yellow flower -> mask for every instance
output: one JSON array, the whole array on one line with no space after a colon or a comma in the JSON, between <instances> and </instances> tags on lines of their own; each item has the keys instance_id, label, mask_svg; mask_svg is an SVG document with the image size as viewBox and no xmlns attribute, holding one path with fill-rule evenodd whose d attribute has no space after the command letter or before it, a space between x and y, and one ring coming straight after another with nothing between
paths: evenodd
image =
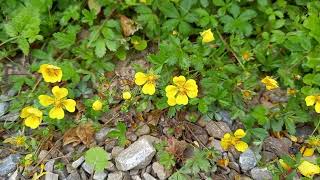
<instances>
[{"instance_id":1,"label":"yellow flower","mask_svg":"<svg viewBox=\"0 0 320 180\"><path fill-rule=\"evenodd\" d=\"M248 61L254 58L252 58L252 53L248 51L245 51L241 53L243 54L241 55L243 60Z\"/></svg>"},{"instance_id":2,"label":"yellow flower","mask_svg":"<svg viewBox=\"0 0 320 180\"><path fill-rule=\"evenodd\" d=\"M44 169L45 165L43 164L41 164L40 167L40 173L38 174L37 172L33 174L32 180L37 180L41 179L42 176L48 173L43 171L45 170Z\"/></svg>"},{"instance_id":3,"label":"yellow flower","mask_svg":"<svg viewBox=\"0 0 320 180\"><path fill-rule=\"evenodd\" d=\"M40 125L42 118L43 113L38 109L30 106L26 106L28 107L23 108L20 115L21 118L25 119L24 122L25 126L32 128L30 129L34 129L36 128Z\"/></svg>"},{"instance_id":4,"label":"yellow flower","mask_svg":"<svg viewBox=\"0 0 320 180\"><path fill-rule=\"evenodd\" d=\"M312 96L307 96L305 99L306 104L307 106L311 106L315 105L315 111L318 113L320 113L320 96L318 95L310 95Z\"/></svg>"},{"instance_id":5,"label":"yellow flower","mask_svg":"<svg viewBox=\"0 0 320 180\"><path fill-rule=\"evenodd\" d=\"M224 150L226 150L230 148L232 146L234 146L238 151L243 152L247 150L248 148L248 144L245 142L241 141L241 137L242 139L246 134L243 129L237 129L234 134L230 133L226 133L222 139L221 141L221 145Z\"/></svg>"},{"instance_id":6,"label":"yellow flower","mask_svg":"<svg viewBox=\"0 0 320 180\"><path fill-rule=\"evenodd\" d=\"M202 42L205 43L211 42L211 41L215 40L215 39L212 32L210 28L206 30L200 33L200 34L202 37Z\"/></svg>"},{"instance_id":7,"label":"yellow flower","mask_svg":"<svg viewBox=\"0 0 320 180\"><path fill-rule=\"evenodd\" d=\"M92 109L96 111L100 111L101 110L103 105L101 101L100 100L96 100L92 105Z\"/></svg>"},{"instance_id":8,"label":"yellow flower","mask_svg":"<svg viewBox=\"0 0 320 180\"><path fill-rule=\"evenodd\" d=\"M308 144L313 147L320 147L320 136L319 135L317 136L310 136L307 141Z\"/></svg>"},{"instance_id":9,"label":"yellow flower","mask_svg":"<svg viewBox=\"0 0 320 180\"><path fill-rule=\"evenodd\" d=\"M155 87L156 83L155 82L157 78L157 76L151 73L150 74L146 74L141 72L137 72L135 75L135 83L140 86L143 85L142 90L142 91L144 94L153 95L155 92Z\"/></svg>"},{"instance_id":10,"label":"yellow flower","mask_svg":"<svg viewBox=\"0 0 320 180\"><path fill-rule=\"evenodd\" d=\"M43 77L45 82L55 83L56 82L60 82L62 78L62 72L61 68L53 65L47 64L42 64L40 67L40 68L38 72L41 73Z\"/></svg>"},{"instance_id":11,"label":"yellow flower","mask_svg":"<svg viewBox=\"0 0 320 180\"><path fill-rule=\"evenodd\" d=\"M166 91L166 95L168 99L167 104L168 102L169 106L173 106L177 104L180 105L187 105L188 103L188 96L189 98L193 98L197 97L198 93L198 87L195 80L192 79L186 80L187 79L183 76L181 76L177 77L177 76L173 78L173 83L176 85L168 85L165 90Z\"/></svg>"},{"instance_id":12,"label":"yellow flower","mask_svg":"<svg viewBox=\"0 0 320 180\"><path fill-rule=\"evenodd\" d=\"M302 146L301 150L300 148L300 151L304 157L309 157L313 155L315 150L315 148L310 148L305 146Z\"/></svg>"},{"instance_id":13,"label":"yellow flower","mask_svg":"<svg viewBox=\"0 0 320 180\"><path fill-rule=\"evenodd\" d=\"M13 145L21 147L21 146L25 146L26 144L26 139L27 139L26 137L22 135L18 135L18 136L8 138L3 141L3 143L9 143Z\"/></svg>"},{"instance_id":14,"label":"yellow flower","mask_svg":"<svg viewBox=\"0 0 320 180\"><path fill-rule=\"evenodd\" d=\"M32 164L33 160L33 154L29 153L31 154L27 154L24 158L24 162L23 163L25 167L26 167Z\"/></svg>"},{"instance_id":15,"label":"yellow flower","mask_svg":"<svg viewBox=\"0 0 320 180\"><path fill-rule=\"evenodd\" d=\"M125 91L125 93L124 91L122 95L123 99L127 100L131 99L131 93L129 91Z\"/></svg>"},{"instance_id":16,"label":"yellow flower","mask_svg":"<svg viewBox=\"0 0 320 180\"><path fill-rule=\"evenodd\" d=\"M298 167L298 171L303 175L307 177L312 178L312 176L320 173L320 167L317 165L311 163L307 161L303 161Z\"/></svg>"},{"instance_id":17,"label":"yellow flower","mask_svg":"<svg viewBox=\"0 0 320 180\"><path fill-rule=\"evenodd\" d=\"M289 165L285 163L283 159L279 159L279 164L280 162L281 167L287 171L290 171L291 169L291 167Z\"/></svg>"},{"instance_id":18,"label":"yellow flower","mask_svg":"<svg viewBox=\"0 0 320 180\"><path fill-rule=\"evenodd\" d=\"M294 96L297 92L298 91L292 88L288 88L287 91L287 95L289 95Z\"/></svg>"},{"instance_id":19,"label":"yellow flower","mask_svg":"<svg viewBox=\"0 0 320 180\"><path fill-rule=\"evenodd\" d=\"M267 76L261 80L262 83L266 85L266 89L268 90L272 90L278 88L279 86L278 87L278 82L271 77L269 76Z\"/></svg>"},{"instance_id":20,"label":"yellow flower","mask_svg":"<svg viewBox=\"0 0 320 180\"><path fill-rule=\"evenodd\" d=\"M54 86L52 89L52 93L54 97L53 97L46 95L40 95L38 98L40 102L40 104L46 107L52 105L53 105L53 107L50 111L49 113L49 117L53 119L63 119L64 117L64 110L62 109L65 109L70 112L74 112L75 111L76 101L75 101L72 99L66 99L66 97L68 94L68 90L65 88L61 88L57 86Z\"/></svg>"}]
</instances>

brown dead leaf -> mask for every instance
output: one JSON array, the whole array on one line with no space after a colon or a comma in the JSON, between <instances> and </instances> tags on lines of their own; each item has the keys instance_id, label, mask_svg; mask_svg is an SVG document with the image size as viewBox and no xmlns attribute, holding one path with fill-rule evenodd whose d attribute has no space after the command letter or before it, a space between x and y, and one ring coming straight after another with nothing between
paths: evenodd
<instances>
[{"instance_id":1,"label":"brown dead leaf","mask_svg":"<svg viewBox=\"0 0 320 180\"><path fill-rule=\"evenodd\" d=\"M155 110L151 111L148 115L147 119L147 123L153 125L153 126L157 126L159 122L162 112L161 110Z\"/></svg>"},{"instance_id":2,"label":"brown dead leaf","mask_svg":"<svg viewBox=\"0 0 320 180\"><path fill-rule=\"evenodd\" d=\"M124 36L128 37L129 36L133 35L138 29L134 21L123 15L120 15L120 21L122 29Z\"/></svg>"},{"instance_id":3,"label":"brown dead leaf","mask_svg":"<svg viewBox=\"0 0 320 180\"><path fill-rule=\"evenodd\" d=\"M63 145L71 144L71 142L73 146L75 146L81 143L81 142L87 146L91 145L90 144L93 140L94 132L94 128L92 127L92 123L86 123L70 129L64 134L63 141Z\"/></svg>"},{"instance_id":4,"label":"brown dead leaf","mask_svg":"<svg viewBox=\"0 0 320 180\"><path fill-rule=\"evenodd\" d=\"M180 141L176 139L173 137L172 137L168 139L168 148L167 146L166 150L173 155L178 159L181 160L183 159L183 155L185 150L187 147L187 143L184 141Z\"/></svg>"}]
</instances>

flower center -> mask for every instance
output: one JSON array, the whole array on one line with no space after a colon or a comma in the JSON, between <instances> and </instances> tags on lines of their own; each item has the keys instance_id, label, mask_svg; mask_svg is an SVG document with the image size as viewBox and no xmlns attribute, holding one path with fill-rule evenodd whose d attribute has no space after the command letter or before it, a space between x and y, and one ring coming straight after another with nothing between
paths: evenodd
<instances>
[{"instance_id":1,"label":"flower center","mask_svg":"<svg viewBox=\"0 0 320 180\"><path fill-rule=\"evenodd\" d=\"M148 82L152 83L155 82L156 78L155 75L151 74L152 75L148 75Z\"/></svg>"},{"instance_id":2,"label":"flower center","mask_svg":"<svg viewBox=\"0 0 320 180\"><path fill-rule=\"evenodd\" d=\"M62 99L60 100L55 100L54 105L56 108L62 108L63 106L63 102L62 104L63 100Z\"/></svg>"},{"instance_id":3,"label":"flower center","mask_svg":"<svg viewBox=\"0 0 320 180\"><path fill-rule=\"evenodd\" d=\"M49 76L58 76L58 72L59 73L57 70L53 69L52 69L47 68L46 71Z\"/></svg>"}]
</instances>

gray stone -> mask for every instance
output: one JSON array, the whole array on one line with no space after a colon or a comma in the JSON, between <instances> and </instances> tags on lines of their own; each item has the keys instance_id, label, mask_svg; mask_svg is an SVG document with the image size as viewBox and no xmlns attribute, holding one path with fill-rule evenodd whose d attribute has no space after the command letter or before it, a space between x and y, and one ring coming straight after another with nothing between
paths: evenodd
<instances>
[{"instance_id":1,"label":"gray stone","mask_svg":"<svg viewBox=\"0 0 320 180\"><path fill-rule=\"evenodd\" d=\"M82 180L87 180L88 178L84 170L82 169L80 169L80 176Z\"/></svg>"},{"instance_id":2,"label":"gray stone","mask_svg":"<svg viewBox=\"0 0 320 180\"><path fill-rule=\"evenodd\" d=\"M138 137L137 136L137 135L132 132L128 131L126 134L127 139L131 141L131 142L136 141Z\"/></svg>"},{"instance_id":3,"label":"gray stone","mask_svg":"<svg viewBox=\"0 0 320 180\"><path fill-rule=\"evenodd\" d=\"M105 172L95 172L93 178L95 180L102 180L106 179L107 175Z\"/></svg>"},{"instance_id":4,"label":"gray stone","mask_svg":"<svg viewBox=\"0 0 320 180\"><path fill-rule=\"evenodd\" d=\"M211 137L209 139L208 147L210 148L214 147L214 149L222 153L223 151L224 153L224 151L221 146L221 142L220 141L215 139Z\"/></svg>"},{"instance_id":5,"label":"gray stone","mask_svg":"<svg viewBox=\"0 0 320 180\"><path fill-rule=\"evenodd\" d=\"M109 162L107 164L106 170L113 172L117 170L114 164L115 163Z\"/></svg>"},{"instance_id":6,"label":"gray stone","mask_svg":"<svg viewBox=\"0 0 320 180\"><path fill-rule=\"evenodd\" d=\"M135 134L138 136L146 135L150 133L150 127L146 124L143 125L136 130Z\"/></svg>"},{"instance_id":7,"label":"gray stone","mask_svg":"<svg viewBox=\"0 0 320 180\"><path fill-rule=\"evenodd\" d=\"M135 175L130 177L132 178L130 179L135 180L142 180L140 176L139 175Z\"/></svg>"},{"instance_id":8,"label":"gray stone","mask_svg":"<svg viewBox=\"0 0 320 180\"><path fill-rule=\"evenodd\" d=\"M53 172L55 160L53 159L49 161L45 164L45 169L44 167L45 171L49 172Z\"/></svg>"},{"instance_id":9,"label":"gray stone","mask_svg":"<svg viewBox=\"0 0 320 180\"><path fill-rule=\"evenodd\" d=\"M254 168L250 171L251 177L255 180L272 180L272 175L270 171L266 168L261 168L258 167Z\"/></svg>"},{"instance_id":10,"label":"gray stone","mask_svg":"<svg viewBox=\"0 0 320 180\"><path fill-rule=\"evenodd\" d=\"M147 166L151 161L156 152L155 148L145 139L142 139L137 141L132 144L127 148L120 153L115 159L117 169L123 171L127 171L135 168L137 169L141 169Z\"/></svg>"},{"instance_id":11,"label":"gray stone","mask_svg":"<svg viewBox=\"0 0 320 180\"><path fill-rule=\"evenodd\" d=\"M0 176L5 176L10 173L16 170L18 164L21 157L19 154L12 154L7 157L1 160L0 161Z\"/></svg>"},{"instance_id":12,"label":"gray stone","mask_svg":"<svg viewBox=\"0 0 320 180\"><path fill-rule=\"evenodd\" d=\"M232 169L233 169L237 172L240 173L240 166L235 162L229 162L228 166Z\"/></svg>"},{"instance_id":13,"label":"gray stone","mask_svg":"<svg viewBox=\"0 0 320 180\"><path fill-rule=\"evenodd\" d=\"M4 115L5 114L9 107L9 103L7 102L0 102L0 117Z\"/></svg>"},{"instance_id":14,"label":"gray stone","mask_svg":"<svg viewBox=\"0 0 320 180\"><path fill-rule=\"evenodd\" d=\"M50 172L46 172L45 176L45 180L58 180L59 176L60 175Z\"/></svg>"},{"instance_id":15,"label":"gray stone","mask_svg":"<svg viewBox=\"0 0 320 180\"><path fill-rule=\"evenodd\" d=\"M312 133L314 129L312 126L311 126L308 125L304 126L296 128L296 136L299 137L304 138L309 137Z\"/></svg>"},{"instance_id":16,"label":"gray stone","mask_svg":"<svg viewBox=\"0 0 320 180\"><path fill-rule=\"evenodd\" d=\"M138 175L139 173L139 169L134 169L130 170L129 174L132 176L134 175Z\"/></svg>"},{"instance_id":17,"label":"gray stone","mask_svg":"<svg viewBox=\"0 0 320 180\"><path fill-rule=\"evenodd\" d=\"M123 180L124 176L124 173L120 171L116 171L118 172L109 173L108 176L107 180Z\"/></svg>"},{"instance_id":18,"label":"gray stone","mask_svg":"<svg viewBox=\"0 0 320 180\"><path fill-rule=\"evenodd\" d=\"M84 161L85 160L84 156L81 156L81 157L72 163L72 167L75 169L79 167Z\"/></svg>"},{"instance_id":19,"label":"gray stone","mask_svg":"<svg viewBox=\"0 0 320 180\"><path fill-rule=\"evenodd\" d=\"M225 122L220 121L216 122L218 121L211 121L207 123L206 128L207 131L209 135L215 138L217 138L221 139L224 135L226 133L232 132L231 131L229 127Z\"/></svg>"},{"instance_id":20,"label":"gray stone","mask_svg":"<svg viewBox=\"0 0 320 180\"><path fill-rule=\"evenodd\" d=\"M8 180L19 180L18 173L18 168L9 178Z\"/></svg>"},{"instance_id":21,"label":"gray stone","mask_svg":"<svg viewBox=\"0 0 320 180\"><path fill-rule=\"evenodd\" d=\"M19 115L19 112L15 112L17 113L9 113L5 115L1 116L0 117L0 121L11 122L12 122L16 121L19 117L20 113Z\"/></svg>"},{"instance_id":22,"label":"gray stone","mask_svg":"<svg viewBox=\"0 0 320 180\"><path fill-rule=\"evenodd\" d=\"M265 139L263 145L263 149L266 151L272 152L276 154L277 156L281 156L285 155L289 153L290 144L284 139L278 139L273 137L269 137Z\"/></svg>"},{"instance_id":23,"label":"gray stone","mask_svg":"<svg viewBox=\"0 0 320 180\"><path fill-rule=\"evenodd\" d=\"M105 142L105 146L104 149L108 152L109 152L115 147L117 143L116 140L107 140L109 141Z\"/></svg>"},{"instance_id":24,"label":"gray stone","mask_svg":"<svg viewBox=\"0 0 320 180\"><path fill-rule=\"evenodd\" d=\"M164 167L164 166L157 162L154 162L152 165L152 169L153 171L157 176L160 180L164 180L168 178L171 174L171 171L170 170L166 170Z\"/></svg>"},{"instance_id":25,"label":"gray stone","mask_svg":"<svg viewBox=\"0 0 320 180\"><path fill-rule=\"evenodd\" d=\"M148 173L144 173L143 176L144 180L157 180L157 179L153 177L153 176Z\"/></svg>"},{"instance_id":26,"label":"gray stone","mask_svg":"<svg viewBox=\"0 0 320 180\"><path fill-rule=\"evenodd\" d=\"M232 126L233 121L232 120L230 115L229 112L222 110L223 111L218 111L220 112L216 113L215 118L220 121L222 121L226 123L230 126Z\"/></svg>"},{"instance_id":27,"label":"gray stone","mask_svg":"<svg viewBox=\"0 0 320 180\"><path fill-rule=\"evenodd\" d=\"M95 140L99 143L105 141L107 137L107 135L111 129L107 127L105 127L101 129L95 134Z\"/></svg>"},{"instance_id":28,"label":"gray stone","mask_svg":"<svg viewBox=\"0 0 320 180\"><path fill-rule=\"evenodd\" d=\"M260 159L264 162L269 162L277 158L277 155L275 153L267 151L262 151L261 154L262 158Z\"/></svg>"},{"instance_id":29,"label":"gray stone","mask_svg":"<svg viewBox=\"0 0 320 180\"><path fill-rule=\"evenodd\" d=\"M150 144L157 144L161 142L162 141L158 138L150 135L145 135L141 136L138 140L138 141L143 139L147 140Z\"/></svg>"},{"instance_id":30,"label":"gray stone","mask_svg":"<svg viewBox=\"0 0 320 180\"><path fill-rule=\"evenodd\" d=\"M93 168L93 167L88 164L85 162L84 162L81 167L88 173L91 174L93 174L94 169Z\"/></svg>"},{"instance_id":31,"label":"gray stone","mask_svg":"<svg viewBox=\"0 0 320 180\"><path fill-rule=\"evenodd\" d=\"M256 166L257 162L257 160L254 153L251 149L248 149L240 155L239 160L240 166L242 171L246 171L250 170Z\"/></svg>"},{"instance_id":32,"label":"gray stone","mask_svg":"<svg viewBox=\"0 0 320 180\"><path fill-rule=\"evenodd\" d=\"M115 146L112 150L111 152L111 156L114 158L120 154L124 149L124 148L119 146Z\"/></svg>"},{"instance_id":33,"label":"gray stone","mask_svg":"<svg viewBox=\"0 0 320 180\"><path fill-rule=\"evenodd\" d=\"M58 169L54 170L54 174L55 173L59 175L59 179L66 179L68 175L67 171L65 170L67 169L62 168L64 169Z\"/></svg>"},{"instance_id":34,"label":"gray stone","mask_svg":"<svg viewBox=\"0 0 320 180\"><path fill-rule=\"evenodd\" d=\"M81 178L79 173L75 170L74 171L73 170L69 176L68 176L66 180L80 180Z\"/></svg>"}]
</instances>

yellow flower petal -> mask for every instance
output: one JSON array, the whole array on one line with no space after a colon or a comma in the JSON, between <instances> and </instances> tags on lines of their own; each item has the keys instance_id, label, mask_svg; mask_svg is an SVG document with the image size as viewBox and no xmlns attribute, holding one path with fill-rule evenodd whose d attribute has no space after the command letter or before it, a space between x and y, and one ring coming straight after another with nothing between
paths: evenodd
<instances>
[{"instance_id":1,"label":"yellow flower petal","mask_svg":"<svg viewBox=\"0 0 320 180\"><path fill-rule=\"evenodd\" d=\"M167 102L169 106L175 106L177 104L176 101L175 97L171 96L169 96Z\"/></svg>"},{"instance_id":2,"label":"yellow flower petal","mask_svg":"<svg viewBox=\"0 0 320 180\"><path fill-rule=\"evenodd\" d=\"M135 82L137 85L141 85L145 84L148 79L148 76L145 74L141 72L137 72L135 75Z\"/></svg>"},{"instance_id":3,"label":"yellow flower petal","mask_svg":"<svg viewBox=\"0 0 320 180\"><path fill-rule=\"evenodd\" d=\"M144 94L153 95L155 92L155 84L154 83L150 83L148 82L143 86L142 91Z\"/></svg>"},{"instance_id":4,"label":"yellow flower petal","mask_svg":"<svg viewBox=\"0 0 320 180\"><path fill-rule=\"evenodd\" d=\"M269 76L267 76L261 80L262 83L266 85L266 89L268 90L272 90L278 88L279 86L278 87L278 82L271 77Z\"/></svg>"},{"instance_id":5,"label":"yellow flower petal","mask_svg":"<svg viewBox=\"0 0 320 180\"><path fill-rule=\"evenodd\" d=\"M56 82L60 82L62 78L62 72L61 68L53 65L47 64L42 64L40 67L40 68L38 72L41 73L43 77L45 82L55 83Z\"/></svg>"},{"instance_id":6,"label":"yellow flower petal","mask_svg":"<svg viewBox=\"0 0 320 180\"><path fill-rule=\"evenodd\" d=\"M49 117L53 119L63 119L64 117L64 112L62 108L58 107L54 107L50 110L49 115Z\"/></svg>"},{"instance_id":7,"label":"yellow flower petal","mask_svg":"<svg viewBox=\"0 0 320 180\"><path fill-rule=\"evenodd\" d=\"M169 97L173 97L177 94L178 90L178 88L177 87L172 85L168 85L168 87L167 85L165 89L166 93L166 96Z\"/></svg>"},{"instance_id":8,"label":"yellow flower petal","mask_svg":"<svg viewBox=\"0 0 320 180\"><path fill-rule=\"evenodd\" d=\"M305 99L306 104L307 106L311 106L315 104L316 98L316 96L307 96Z\"/></svg>"},{"instance_id":9,"label":"yellow flower petal","mask_svg":"<svg viewBox=\"0 0 320 180\"><path fill-rule=\"evenodd\" d=\"M320 102L316 102L315 107L315 111L318 113L320 113Z\"/></svg>"},{"instance_id":10,"label":"yellow flower petal","mask_svg":"<svg viewBox=\"0 0 320 180\"><path fill-rule=\"evenodd\" d=\"M235 138L239 139L244 137L246 134L244 130L242 129L237 129L234 134Z\"/></svg>"},{"instance_id":11,"label":"yellow flower petal","mask_svg":"<svg viewBox=\"0 0 320 180\"><path fill-rule=\"evenodd\" d=\"M63 100L62 103L67 111L72 112L74 112L75 111L76 101L72 99L65 99L67 100Z\"/></svg>"},{"instance_id":12,"label":"yellow flower petal","mask_svg":"<svg viewBox=\"0 0 320 180\"><path fill-rule=\"evenodd\" d=\"M238 141L238 143L237 141L235 145L234 145L237 150L241 152L243 152L247 150L248 148L248 144L242 141Z\"/></svg>"},{"instance_id":13,"label":"yellow flower petal","mask_svg":"<svg viewBox=\"0 0 320 180\"><path fill-rule=\"evenodd\" d=\"M24 122L25 126L32 128L30 129L35 129L39 126L41 122L41 118L35 116L31 116L27 118L26 118Z\"/></svg>"},{"instance_id":14,"label":"yellow flower petal","mask_svg":"<svg viewBox=\"0 0 320 180\"><path fill-rule=\"evenodd\" d=\"M41 105L46 107L54 103L54 99L51 97L47 95L40 95L38 98Z\"/></svg>"},{"instance_id":15,"label":"yellow flower petal","mask_svg":"<svg viewBox=\"0 0 320 180\"><path fill-rule=\"evenodd\" d=\"M303 155L305 157L309 157L313 155L315 150L315 148L309 148L305 146L303 146L300 150L300 151Z\"/></svg>"},{"instance_id":16,"label":"yellow flower petal","mask_svg":"<svg viewBox=\"0 0 320 180\"><path fill-rule=\"evenodd\" d=\"M175 76L173 79L173 83L179 87L183 87L186 82L186 78L183 76L177 76L179 77Z\"/></svg>"},{"instance_id":17,"label":"yellow flower petal","mask_svg":"<svg viewBox=\"0 0 320 180\"><path fill-rule=\"evenodd\" d=\"M303 161L298 167L298 171L303 175L310 178L314 175L319 174L320 172L320 167L317 165L311 163L307 161Z\"/></svg>"},{"instance_id":18,"label":"yellow flower petal","mask_svg":"<svg viewBox=\"0 0 320 180\"><path fill-rule=\"evenodd\" d=\"M176 98L176 103L179 105L187 105L188 103L188 99L187 95L183 94L184 93L179 93Z\"/></svg>"},{"instance_id":19,"label":"yellow flower petal","mask_svg":"<svg viewBox=\"0 0 320 180\"><path fill-rule=\"evenodd\" d=\"M25 118L29 116L30 116L30 114L28 110L33 107L29 106L26 106L28 107L23 108L20 114L20 115L21 118Z\"/></svg>"},{"instance_id":20,"label":"yellow flower petal","mask_svg":"<svg viewBox=\"0 0 320 180\"><path fill-rule=\"evenodd\" d=\"M125 91L125 93L124 91L122 95L123 99L127 100L131 99L131 95L132 96L130 92L129 91Z\"/></svg>"},{"instance_id":21,"label":"yellow flower petal","mask_svg":"<svg viewBox=\"0 0 320 180\"><path fill-rule=\"evenodd\" d=\"M213 41L215 39L211 30L212 29L207 29L209 30L206 30L200 33L200 34L202 37L202 41L203 43L207 43Z\"/></svg>"},{"instance_id":22,"label":"yellow flower petal","mask_svg":"<svg viewBox=\"0 0 320 180\"><path fill-rule=\"evenodd\" d=\"M55 86L52 88L52 92L54 96L56 99L57 100L59 100L67 96L68 94L68 90L65 88L60 88L59 86Z\"/></svg>"},{"instance_id":23,"label":"yellow flower petal","mask_svg":"<svg viewBox=\"0 0 320 180\"><path fill-rule=\"evenodd\" d=\"M100 111L101 110L103 105L101 101L100 100L96 100L92 105L92 109L96 111Z\"/></svg>"},{"instance_id":24,"label":"yellow flower petal","mask_svg":"<svg viewBox=\"0 0 320 180\"><path fill-rule=\"evenodd\" d=\"M187 95L190 97L188 98L193 98L197 97L198 93L198 87L195 80L191 79L190 79L185 83L184 88L186 89Z\"/></svg>"}]
</instances>

